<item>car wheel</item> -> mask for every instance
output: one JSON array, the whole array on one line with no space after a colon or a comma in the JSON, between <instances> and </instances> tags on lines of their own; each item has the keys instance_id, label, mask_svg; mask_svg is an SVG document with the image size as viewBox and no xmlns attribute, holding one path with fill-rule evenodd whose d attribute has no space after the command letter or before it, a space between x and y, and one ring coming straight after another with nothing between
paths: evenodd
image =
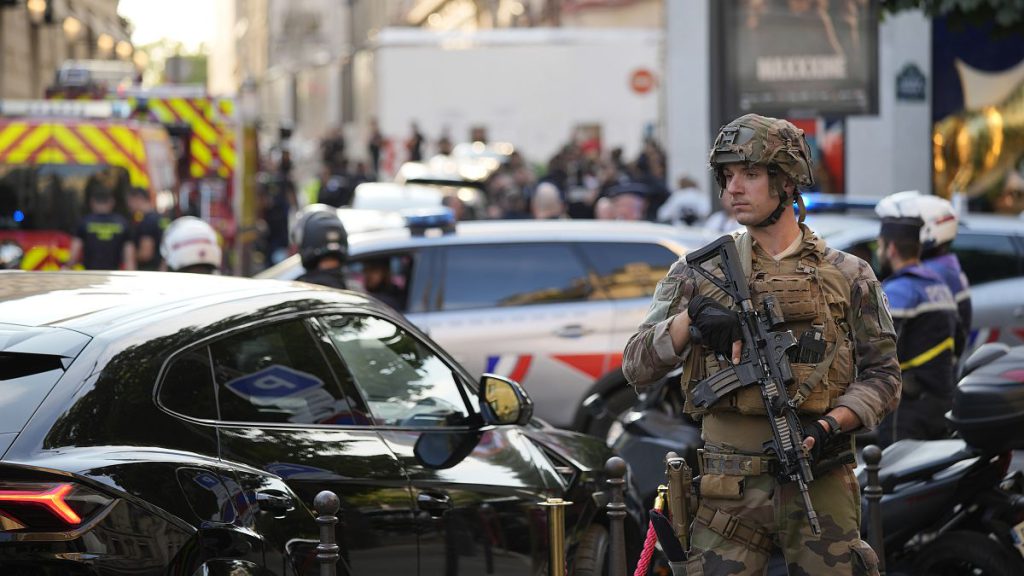
<instances>
[{"instance_id":1,"label":"car wheel","mask_svg":"<svg viewBox=\"0 0 1024 576\"><path fill-rule=\"evenodd\" d=\"M607 572L607 560L609 549L609 537L607 529L603 526L598 524L592 524L585 532L581 539L576 555L576 563L575 576L605 576Z\"/></svg>"},{"instance_id":2,"label":"car wheel","mask_svg":"<svg viewBox=\"0 0 1024 576\"><path fill-rule=\"evenodd\" d=\"M588 421L584 431L588 434L604 439L610 445L622 432L622 417L633 407L637 400L637 395L632 389L627 387L624 379L622 388L613 392L603 399L603 409L600 414L592 416Z\"/></svg>"}]
</instances>

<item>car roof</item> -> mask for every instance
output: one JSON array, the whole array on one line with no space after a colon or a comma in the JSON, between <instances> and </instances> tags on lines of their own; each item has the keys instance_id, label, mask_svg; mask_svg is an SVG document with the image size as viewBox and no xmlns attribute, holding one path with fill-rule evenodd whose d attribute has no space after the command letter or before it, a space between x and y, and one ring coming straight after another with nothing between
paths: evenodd
<instances>
[{"instance_id":1,"label":"car roof","mask_svg":"<svg viewBox=\"0 0 1024 576\"><path fill-rule=\"evenodd\" d=\"M631 242L659 241L668 240L677 242L684 248L698 247L714 239L716 235L700 228L685 228L647 222L608 221L603 220L494 220L459 222L454 233L443 234L438 230L433 230L422 236L414 236L407 227L369 232L350 237L350 247L354 253L370 250L441 244L447 245L516 242L585 241Z\"/></svg>"},{"instance_id":2,"label":"car roof","mask_svg":"<svg viewBox=\"0 0 1024 576\"><path fill-rule=\"evenodd\" d=\"M262 296L319 292L318 298L327 298L343 303L372 307L376 306L369 298L354 292L332 290L303 283L209 275L163 272L109 272L105 271L55 272L0 271L0 319L6 324L34 327L56 327L69 329L93 336L108 329L149 317L156 317L166 313L182 315L207 306Z\"/></svg>"},{"instance_id":3,"label":"car roof","mask_svg":"<svg viewBox=\"0 0 1024 576\"><path fill-rule=\"evenodd\" d=\"M852 242L875 237L879 230L879 221L876 217L848 214L808 214L806 221L809 227L831 243L843 244L847 240ZM960 230L970 230L972 234L1013 235L1024 236L1024 219L1004 215L969 213L961 218Z\"/></svg>"}]
</instances>

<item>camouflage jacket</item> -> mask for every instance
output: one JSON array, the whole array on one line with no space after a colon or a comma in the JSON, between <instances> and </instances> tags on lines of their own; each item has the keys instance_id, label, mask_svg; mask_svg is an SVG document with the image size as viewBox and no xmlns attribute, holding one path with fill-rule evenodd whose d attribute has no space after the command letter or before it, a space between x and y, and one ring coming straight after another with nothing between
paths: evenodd
<instances>
[{"instance_id":1,"label":"camouflage jacket","mask_svg":"<svg viewBox=\"0 0 1024 576\"><path fill-rule=\"evenodd\" d=\"M802 224L803 240L799 250L787 258L801 258L813 251L818 255L820 277L830 284L826 289L837 292L841 301L846 303L846 325L854 345L855 378L843 394L836 399L835 406L846 406L858 416L864 428L873 429L898 405L901 388L900 370L896 354L896 337L885 294L869 265L855 256L830 248L807 227ZM658 285L648 314L625 347L622 368L628 382L639 390L651 384L688 360L690 346L677 355L674 350L668 330L671 319L685 310L690 298L695 294L716 295L725 305L732 305L727 296L711 288L706 280L689 269L685 259L675 263Z\"/></svg>"}]
</instances>

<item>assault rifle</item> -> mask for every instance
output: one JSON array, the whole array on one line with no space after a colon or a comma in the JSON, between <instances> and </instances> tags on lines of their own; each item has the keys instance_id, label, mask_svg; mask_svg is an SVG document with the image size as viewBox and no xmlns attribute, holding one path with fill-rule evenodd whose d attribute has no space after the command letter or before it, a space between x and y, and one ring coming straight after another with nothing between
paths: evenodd
<instances>
[{"instance_id":1,"label":"assault rifle","mask_svg":"<svg viewBox=\"0 0 1024 576\"><path fill-rule=\"evenodd\" d=\"M786 386L794 380L787 352L797 344L791 330L777 330L785 320L773 296L767 294L763 299L763 312L754 308L747 282L740 263L734 239L727 235L686 256L687 263L710 282L727 294L738 307L742 332L742 352L739 362L700 382L694 389L693 403L700 408L709 407L726 395L740 388L751 385L759 386L772 432L772 439L765 443L765 452L777 458L779 464L776 476L781 482L794 481L798 484L812 532L820 536L821 529L808 492L808 485L813 479L809 455L803 447L804 432L793 401L789 398ZM719 259L720 276L704 267L705 262ZM691 341L697 344L702 340L699 331L693 324L690 329Z\"/></svg>"}]
</instances>

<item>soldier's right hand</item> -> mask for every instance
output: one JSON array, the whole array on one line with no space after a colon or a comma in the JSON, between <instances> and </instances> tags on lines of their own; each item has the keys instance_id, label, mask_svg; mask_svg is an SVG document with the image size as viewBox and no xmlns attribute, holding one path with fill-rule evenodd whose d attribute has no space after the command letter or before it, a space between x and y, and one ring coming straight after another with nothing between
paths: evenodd
<instances>
[{"instance_id":1,"label":"soldier's right hand","mask_svg":"<svg viewBox=\"0 0 1024 576\"><path fill-rule=\"evenodd\" d=\"M712 298L701 295L695 295L690 301L687 308L687 312L693 325L697 327L706 346L710 348L717 353L730 356L734 364L738 363L740 355L742 332L738 313L727 308Z\"/></svg>"}]
</instances>

